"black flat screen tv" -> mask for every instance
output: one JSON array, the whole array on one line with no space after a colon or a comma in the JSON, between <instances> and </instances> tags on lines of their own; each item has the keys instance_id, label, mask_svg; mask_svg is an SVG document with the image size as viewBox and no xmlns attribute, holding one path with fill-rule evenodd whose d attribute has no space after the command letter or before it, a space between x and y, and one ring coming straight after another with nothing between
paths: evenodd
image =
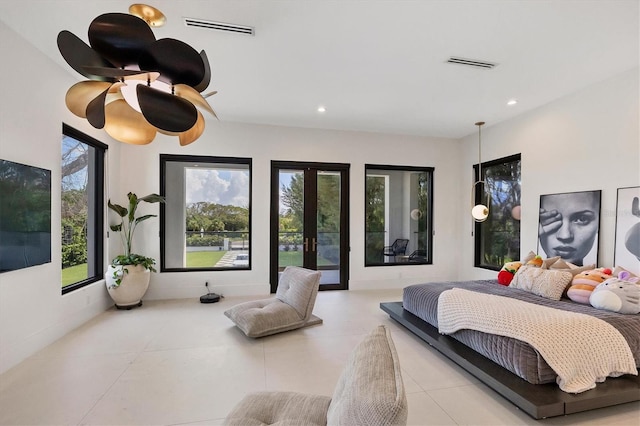
<instances>
[{"instance_id":1,"label":"black flat screen tv","mask_svg":"<svg viewBox=\"0 0 640 426\"><path fill-rule=\"evenodd\" d=\"M0 159L0 272L5 272L51 262L51 171L44 169Z\"/></svg>"}]
</instances>

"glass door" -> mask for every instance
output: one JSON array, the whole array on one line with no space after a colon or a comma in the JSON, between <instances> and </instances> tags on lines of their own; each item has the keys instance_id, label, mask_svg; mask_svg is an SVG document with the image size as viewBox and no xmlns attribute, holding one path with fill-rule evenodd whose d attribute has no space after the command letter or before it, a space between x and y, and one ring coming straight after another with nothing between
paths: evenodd
<instances>
[{"instance_id":1,"label":"glass door","mask_svg":"<svg viewBox=\"0 0 640 426\"><path fill-rule=\"evenodd\" d=\"M348 165L292 162L274 162L272 164L271 252L271 291L275 292L280 273L289 265L299 266L320 271L321 275L320 289L346 289L348 277L348 232L347 228L348 208Z\"/></svg>"}]
</instances>

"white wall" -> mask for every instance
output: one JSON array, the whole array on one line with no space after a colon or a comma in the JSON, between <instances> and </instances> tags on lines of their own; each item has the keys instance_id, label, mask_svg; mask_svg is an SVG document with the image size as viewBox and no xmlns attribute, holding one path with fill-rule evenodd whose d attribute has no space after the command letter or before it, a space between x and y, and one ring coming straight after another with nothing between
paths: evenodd
<instances>
[{"instance_id":1,"label":"white wall","mask_svg":"<svg viewBox=\"0 0 640 426\"><path fill-rule=\"evenodd\" d=\"M545 194L592 190L602 190L598 266L614 266L615 219L617 188L640 186L640 152L639 69L635 68L612 78L589 87L508 121L494 126L487 122L482 131L482 160L486 161L518 153L522 154L522 198L521 255L537 249L537 235L539 196ZM461 241L461 279L482 278L494 278L496 273L473 267L473 239L471 235L472 222L465 205L465 214L459 219L459 227L463 229ZM477 133L462 139L465 157L459 173L470 188L472 181L472 164L477 163ZM470 195L463 192L460 199L469 199Z\"/></svg>"},{"instance_id":2,"label":"white wall","mask_svg":"<svg viewBox=\"0 0 640 426\"><path fill-rule=\"evenodd\" d=\"M0 69L2 85L2 99L0 103L0 158L51 170L52 174L52 261L46 264L0 274L0 373L102 312L111 305L103 280L75 292L61 296L60 212L60 190L62 121L103 141L108 142L101 132L94 131L85 121L77 118L67 111L64 102L66 89L76 82L68 71L62 69L44 56L0 21L0 55L3 59L3 65ZM118 146L111 150L110 155L118 155Z\"/></svg>"},{"instance_id":3,"label":"white wall","mask_svg":"<svg viewBox=\"0 0 640 426\"><path fill-rule=\"evenodd\" d=\"M387 135L358 132L332 131L231 123L225 122L223 115L220 122L209 121L203 137L187 147L180 147L177 139L161 135L150 145L144 147L122 145L121 150L121 185L123 194L112 194L112 199L124 198L124 193L131 191L141 195L159 191L159 153L247 157L253 158L252 222L252 271L176 272L153 274L146 300L200 296L205 291L204 282L208 281L212 291L225 295L256 294L269 294L269 246L270 160L289 160L350 163L350 238L351 244L350 289L401 287L408 283L439 279L455 279L457 260L446 254L456 250L456 222L449 211L459 203L458 197L459 143L454 140ZM437 231L434 242L434 264L364 268L364 164L372 164L434 167L435 197L434 227ZM158 242L159 220L146 221L139 231L136 252L146 247L146 254L158 259L160 255ZM154 205L140 207L147 209L140 211L156 213L159 209Z\"/></svg>"}]
</instances>

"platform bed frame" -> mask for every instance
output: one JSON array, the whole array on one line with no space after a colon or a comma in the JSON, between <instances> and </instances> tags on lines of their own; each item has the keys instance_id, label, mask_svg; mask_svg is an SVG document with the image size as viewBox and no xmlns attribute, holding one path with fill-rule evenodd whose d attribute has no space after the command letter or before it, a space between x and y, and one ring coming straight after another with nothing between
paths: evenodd
<instances>
[{"instance_id":1,"label":"platform bed frame","mask_svg":"<svg viewBox=\"0 0 640 426\"><path fill-rule=\"evenodd\" d=\"M535 419L564 415L640 400L640 376L627 375L616 378L608 378L605 382L597 384L596 388L579 394L572 394L561 391L556 384L531 384L451 337L440 334L436 328L409 312L403 309L402 302L388 302L380 304L380 308L396 321L420 338L456 363Z\"/></svg>"}]
</instances>

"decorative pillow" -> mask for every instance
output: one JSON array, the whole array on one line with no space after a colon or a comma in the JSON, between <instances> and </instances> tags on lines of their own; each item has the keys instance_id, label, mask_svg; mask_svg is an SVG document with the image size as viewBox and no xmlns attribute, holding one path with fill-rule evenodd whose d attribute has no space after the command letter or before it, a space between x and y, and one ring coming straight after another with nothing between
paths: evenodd
<instances>
[{"instance_id":1,"label":"decorative pillow","mask_svg":"<svg viewBox=\"0 0 640 426\"><path fill-rule=\"evenodd\" d=\"M592 306L598 309L602 309L625 314L636 314L640 313L640 285L627 281L621 280L617 278L610 278L597 286L590 295L590 302Z\"/></svg>"},{"instance_id":2,"label":"decorative pillow","mask_svg":"<svg viewBox=\"0 0 640 426\"><path fill-rule=\"evenodd\" d=\"M572 300L578 303L585 304L589 304L591 292L600 284L609 278L612 277L599 269L592 269L594 270L585 271L574 276L571 282L571 285L567 292L567 296Z\"/></svg>"},{"instance_id":3,"label":"decorative pillow","mask_svg":"<svg viewBox=\"0 0 640 426\"><path fill-rule=\"evenodd\" d=\"M565 289L572 280L572 276L569 272L543 269L529 265L523 265L516 273L509 287L521 289L552 300L560 300Z\"/></svg>"},{"instance_id":4,"label":"decorative pillow","mask_svg":"<svg viewBox=\"0 0 640 426\"><path fill-rule=\"evenodd\" d=\"M561 260L560 256L556 256L554 257L548 258L543 260L541 267L544 269L550 269L557 261Z\"/></svg>"},{"instance_id":5,"label":"decorative pillow","mask_svg":"<svg viewBox=\"0 0 640 426\"><path fill-rule=\"evenodd\" d=\"M560 259L553 263L549 269L556 270L562 270L570 272L574 276L585 271L595 269L595 264L587 265L579 267L563 260L564 259Z\"/></svg>"}]
</instances>

